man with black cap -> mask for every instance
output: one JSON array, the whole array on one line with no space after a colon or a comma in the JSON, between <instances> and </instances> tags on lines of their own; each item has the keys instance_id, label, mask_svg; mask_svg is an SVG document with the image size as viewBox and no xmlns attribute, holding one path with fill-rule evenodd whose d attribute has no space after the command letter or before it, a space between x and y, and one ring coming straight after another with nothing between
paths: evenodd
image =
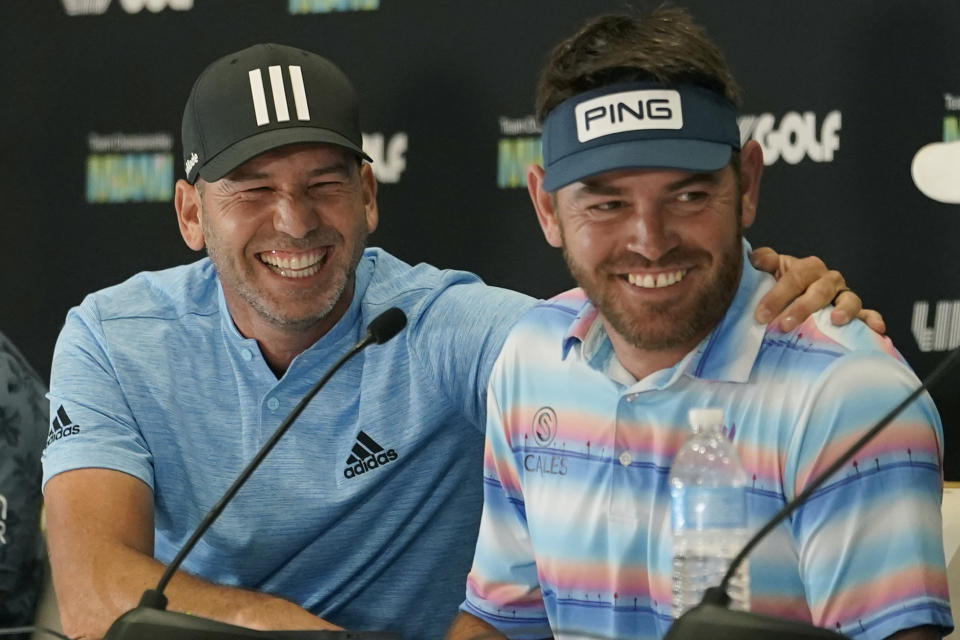
<instances>
[{"instance_id":1,"label":"man with black cap","mask_svg":"<svg viewBox=\"0 0 960 640\"><path fill-rule=\"evenodd\" d=\"M363 249L377 222L376 183L361 144L355 93L346 77L325 58L280 45L258 45L217 60L198 77L182 119L186 179L177 183L175 201L181 233L191 249L207 249L209 259L159 272L144 273L88 297L69 313L53 358L50 405L69 431L44 452L44 476L52 562L64 626L70 636L98 638L157 578L205 513L320 375L361 336L370 320L389 307L401 307L410 321L403 334L349 362L313 401L190 555L167 589L171 608L255 628L292 629L328 628L393 629L410 638L439 638L458 602L477 531L482 490L479 482L487 377L509 327L534 301L520 294L486 286L473 274L405 264L380 249ZM806 264L798 279L765 301L776 312L824 270ZM828 273L794 310L828 304L843 281ZM847 293L848 313L856 313L859 301Z\"/></svg>"},{"instance_id":2,"label":"man with black cap","mask_svg":"<svg viewBox=\"0 0 960 640\"><path fill-rule=\"evenodd\" d=\"M492 369L488 398L483 517L465 601L449 638L598 638L651 640L662 637L673 621L671 511L702 523L708 516L672 505L668 472L689 431L688 410L707 407L722 409L724 428L746 467L748 527L755 532L920 382L890 344L859 322L836 328L821 311L791 330L758 324L750 312L773 280L750 265L742 231L755 220L763 158L758 142L740 143L736 117L737 88L719 50L682 9L658 9L643 17L604 15L555 47L542 73L537 97L545 165L528 170L528 188L548 244L561 248L579 288L537 305L516 323ZM842 472L829 480L790 519L776 528L750 556L748 602L753 611L836 629L852 638L938 639L952 627L940 526L942 426L927 395L909 407Z\"/></svg>"}]
</instances>

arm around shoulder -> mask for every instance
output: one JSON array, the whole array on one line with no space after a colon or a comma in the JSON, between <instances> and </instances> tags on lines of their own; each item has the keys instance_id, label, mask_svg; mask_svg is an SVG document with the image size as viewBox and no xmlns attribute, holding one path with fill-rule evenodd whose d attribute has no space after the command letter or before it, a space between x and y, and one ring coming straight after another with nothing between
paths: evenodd
<instances>
[{"instance_id":1,"label":"arm around shoulder","mask_svg":"<svg viewBox=\"0 0 960 640\"><path fill-rule=\"evenodd\" d=\"M104 469L80 469L59 474L49 480L45 489L50 560L64 630L70 637L101 638L116 618L136 606L144 590L155 587L165 566L153 559L153 496L149 487L140 480L121 472ZM337 628L292 603L269 595L211 584L178 571L166 592L171 610L184 611L230 623L260 629L330 629Z\"/></svg>"},{"instance_id":2,"label":"arm around shoulder","mask_svg":"<svg viewBox=\"0 0 960 640\"><path fill-rule=\"evenodd\" d=\"M506 636L502 635L498 630L481 619L466 612L460 612L454 621L447 633L445 640L473 640L481 638L492 640L506 640Z\"/></svg>"}]
</instances>

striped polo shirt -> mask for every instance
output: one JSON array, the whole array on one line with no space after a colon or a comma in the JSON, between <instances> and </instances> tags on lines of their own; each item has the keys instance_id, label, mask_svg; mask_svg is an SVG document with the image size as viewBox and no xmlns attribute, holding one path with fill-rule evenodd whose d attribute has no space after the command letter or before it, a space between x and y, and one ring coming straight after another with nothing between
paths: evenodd
<instances>
[{"instance_id":1,"label":"striped polo shirt","mask_svg":"<svg viewBox=\"0 0 960 640\"><path fill-rule=\"evenodd\" d=\"M514 328L495 364L489 389L484 470L484 509L478 543L462 609L491 623L512 638L661 638L671 624L671 548L668 476L672 459L688 435L687 412L694 407L722 407L727 430L747 470L749 523L755 531L919 384L892 344L857 321L841 328L831 325L827 308L787 333L754 322L752 311L773 280L752 268L746 259L737 293L719 326L677 364L637 381L619 365L596 310L578 289L535 306ZM933 402L924 394L760 544L749 558L752 611L817 624L856 638L882 638L919 624L952 628L941 534L942 426Z\"/></svg>"}]
</instances>

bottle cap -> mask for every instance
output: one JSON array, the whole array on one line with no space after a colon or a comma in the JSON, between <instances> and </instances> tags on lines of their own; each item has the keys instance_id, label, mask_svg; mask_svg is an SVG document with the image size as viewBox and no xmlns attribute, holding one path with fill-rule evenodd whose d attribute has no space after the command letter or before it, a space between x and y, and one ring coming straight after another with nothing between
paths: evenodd
<instances>
[{"instance_id":1,"label":"bottle cap","mask_svg":"<svg viewBox=\"0 0 960 640\"><path fill-rule=\"evenodd\" d=\"M689 422L694 428L712 426L722 426L724 417L724 413L722 409L718 408L694 408L689 410L688 415Z\"/></svg>"}]
</instances>

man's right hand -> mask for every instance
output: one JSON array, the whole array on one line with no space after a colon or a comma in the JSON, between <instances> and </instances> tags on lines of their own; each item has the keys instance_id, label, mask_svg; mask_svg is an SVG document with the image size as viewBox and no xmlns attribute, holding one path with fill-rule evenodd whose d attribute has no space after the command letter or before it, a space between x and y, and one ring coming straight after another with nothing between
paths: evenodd
<instances>
[{"instance_id":1,"label":"man's right hand","mask_svg":"<svg viewBox=\"0 0 960 640\"><path fill-rule=\"evenodd\" d=\"M115 619L136 606L143 592L156 586L165 567L153 558L154 520L152 491L142 481L122 472L104 469L80 469L60 474L49 480L44 490L50 560L64 633L72 637L91 639L102 638ZM288 601L265 594L213 584L178 571L165 590L170 609L260 630L340 629Z\"/></svg>"}]
</instances>

